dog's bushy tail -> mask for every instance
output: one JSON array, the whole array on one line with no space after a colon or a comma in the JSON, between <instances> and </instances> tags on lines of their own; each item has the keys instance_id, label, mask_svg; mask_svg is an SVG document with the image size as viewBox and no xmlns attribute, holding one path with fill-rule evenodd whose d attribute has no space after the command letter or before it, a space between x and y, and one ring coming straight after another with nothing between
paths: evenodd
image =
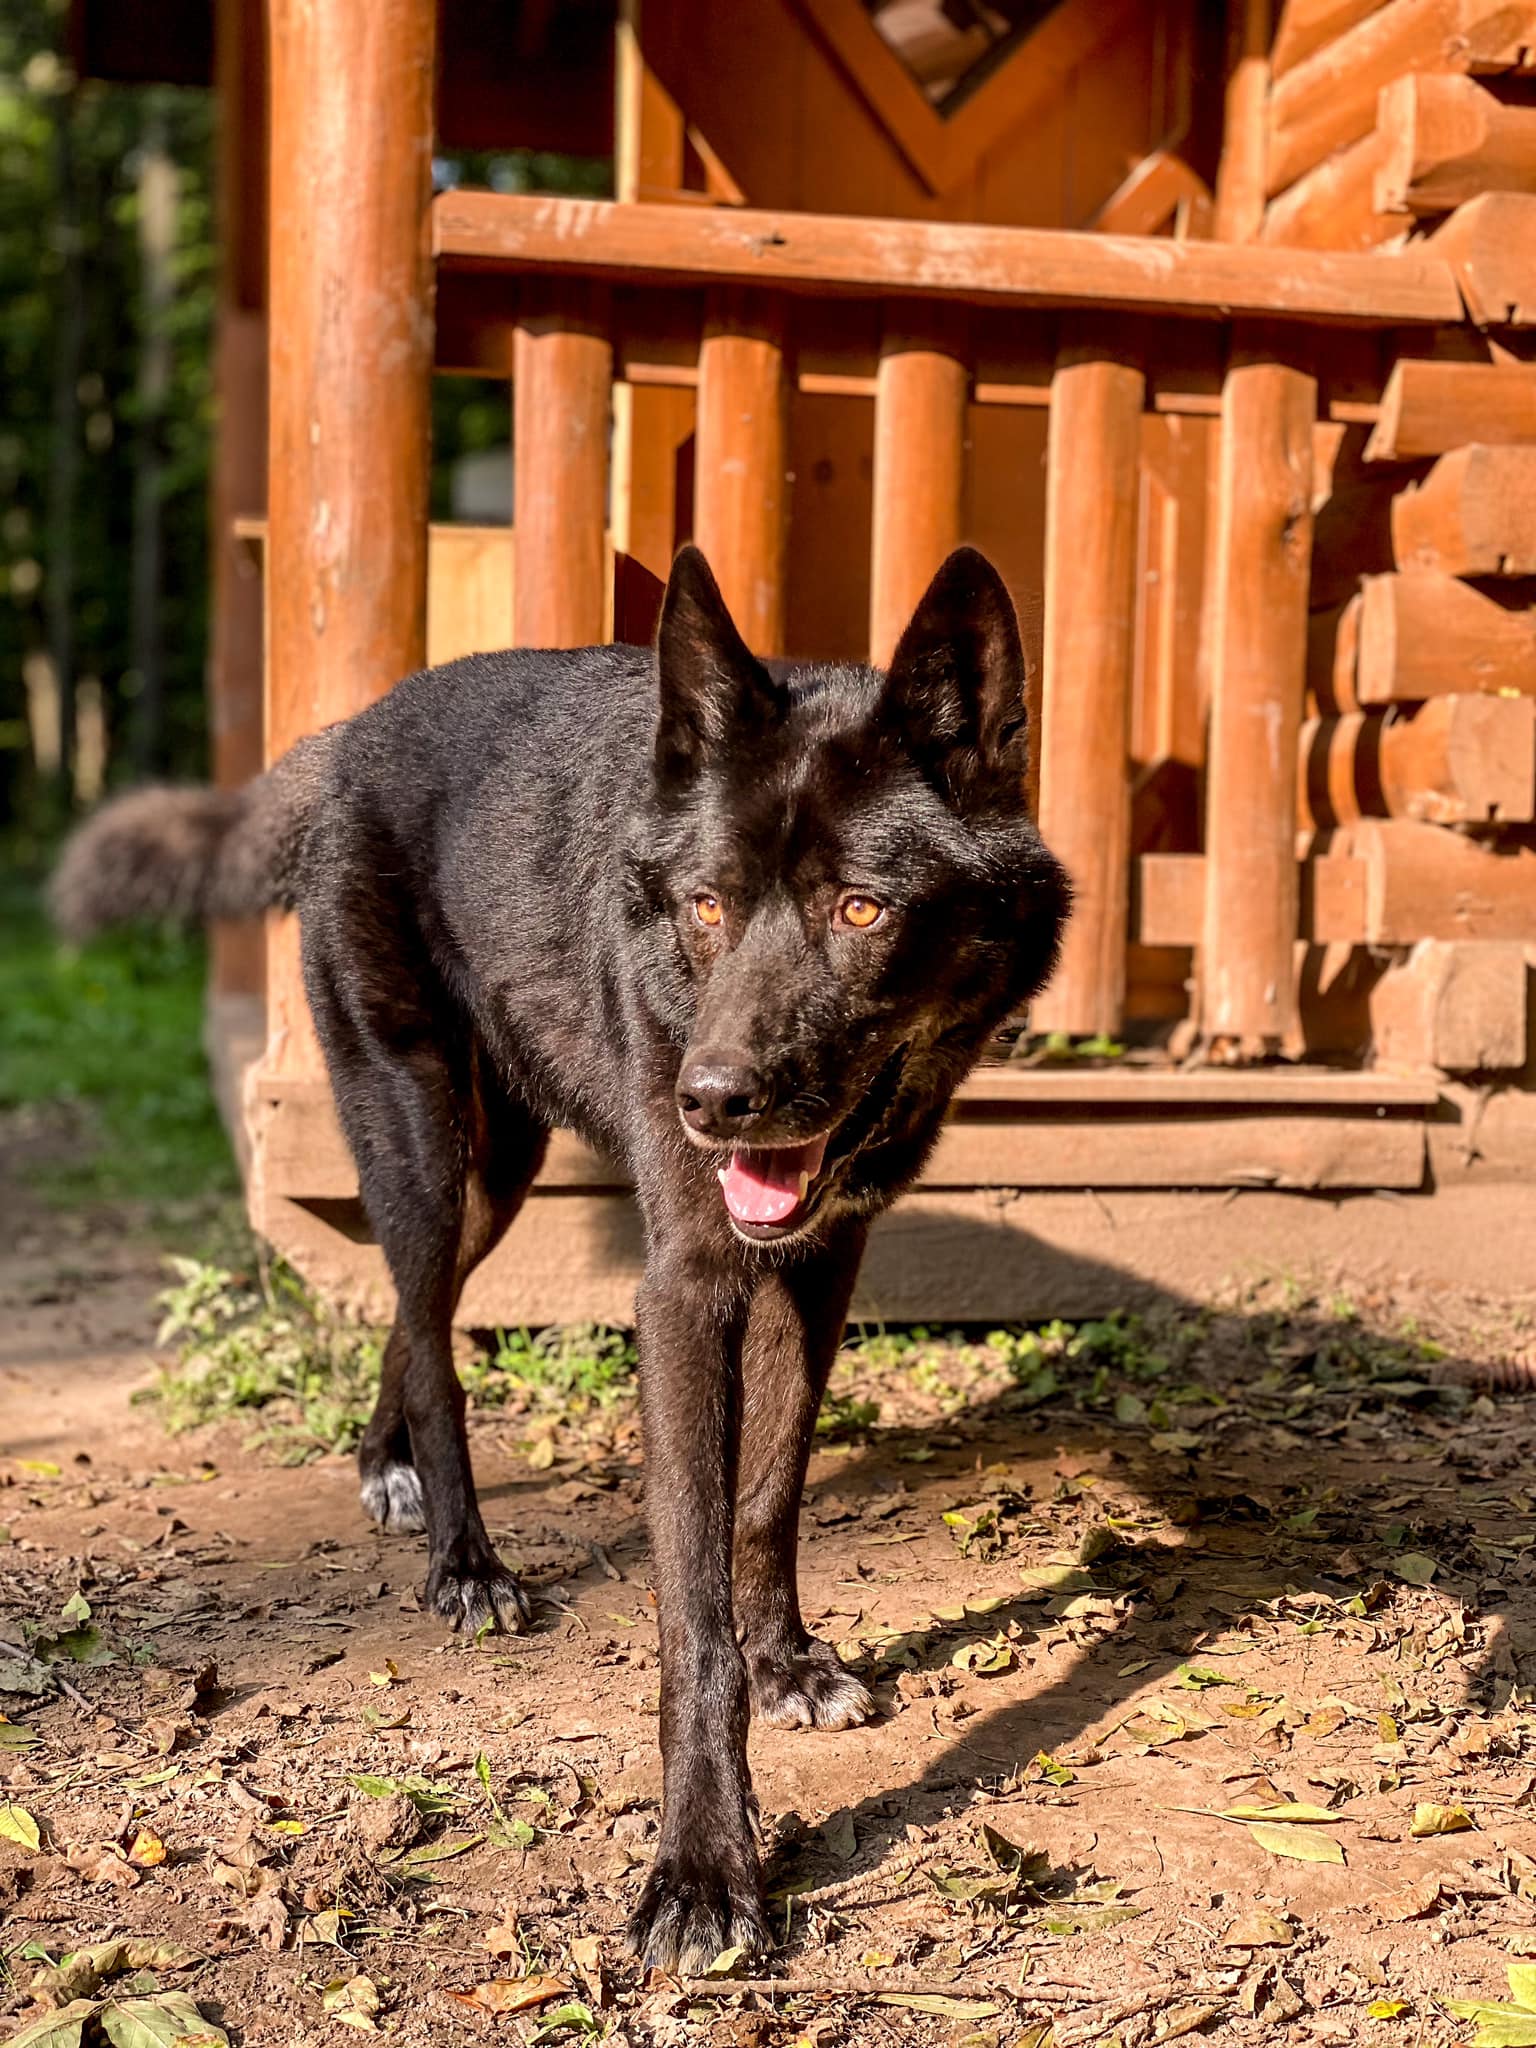
<instances>
[{"instance_id":1,"label":"dog's bushy tail","mask_svg":"<svg viewBox=\"0 0 1536 2048\"><path fill-rule=\"evenodd\" d=\"M147 786L108 802L70 836L49 884L49 906L57 929L77 943L110 926L144 920L192 924L213 918L245 918L270 908L292 908L308 824L317 803L329 735L322 733L300 742L267 773L236 790Z\"/></svg>"}]
</instances>

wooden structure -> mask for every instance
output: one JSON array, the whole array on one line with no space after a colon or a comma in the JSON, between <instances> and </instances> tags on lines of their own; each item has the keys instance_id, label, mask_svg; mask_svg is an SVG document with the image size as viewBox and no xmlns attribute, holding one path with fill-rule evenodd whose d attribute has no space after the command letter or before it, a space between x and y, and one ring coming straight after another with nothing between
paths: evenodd
<instances>
[{"instance_id":1,"label":"wooden structure","mask_svg":"<svg viewBox=\"0 0 1536 2048\"><path fill-rule=\"evenodd\" d=\"M1036 641L1034 802L1079 891L1061 972L1028 1023L1056 1045L1114 1040L1128 1055L1101 1063L998 1060L971 1080L920 1191L876 1237L863 1311L974 1318L1071 1305L1100 1249L1063 1224L1045 1266L1028 1247L1105 1188L1187 1203L1237 1188L1403 1192L1441 1209L1479 1164L1457 1107L1476 1086L1484 1154L1517 1159L1532 1085L1528 983L1536 915L1536 0L999 0L967 10L907 0L586 0L558 9L440 0L177 0L207 33L225 145L214 712L224 779L362 704L421 661L487 645L646 637L655 582L690 534L706 548L748 638L760 651L880 661L937 560L963 538L999 561ZM304 1013L292 933L276 922L264 940L221 939L211 1017L226 1067L253 1047L240 1115L255 1221L279 1247L337 1290L377 1300L381 1281ZM562 1140L511 1239L474 1281L463 1313L474 1322L624 1314L638 1239L612 1168ZM433 372L511 381L515 489L512 528L427 526L429 399ZM432 184L433 152L520 146L612 152L616 198L601 203ZM77 0L82 63L154 76L154 37L125 42L115 0ZM257 568L267 589L264 665L251 593Z\"/></svg>"}]
</instances>

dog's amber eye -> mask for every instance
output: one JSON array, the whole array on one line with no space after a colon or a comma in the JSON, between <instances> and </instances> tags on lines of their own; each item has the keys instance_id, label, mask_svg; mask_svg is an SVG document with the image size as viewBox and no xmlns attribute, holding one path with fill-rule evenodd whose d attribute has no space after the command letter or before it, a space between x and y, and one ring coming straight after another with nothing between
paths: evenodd
<instances>
[{"instance_id":1,"label":"dog's amber eye","mask_svg":"<svg viewBox=\"0 0 1536 2048\"><path fill-rule=\"evenodd\" d=\"M692 907L695 921L702 926L711 928L720 926L723 918L723 908L719 899L714 895L707 893L700 893L694 897Z\"/></svg>"},{"instance_id":2,"label":"dog's amber eye","mask_svg":"<svg viewBox=\"0 0 1536 2048\"><path fill-rule=\"evenodd\" d=\"M867 930L877 925L884 914L884 906L871 896L854 893L843 898L839 905L837 915L840 923L857 930Z\"/></svg>"}]
</instances>

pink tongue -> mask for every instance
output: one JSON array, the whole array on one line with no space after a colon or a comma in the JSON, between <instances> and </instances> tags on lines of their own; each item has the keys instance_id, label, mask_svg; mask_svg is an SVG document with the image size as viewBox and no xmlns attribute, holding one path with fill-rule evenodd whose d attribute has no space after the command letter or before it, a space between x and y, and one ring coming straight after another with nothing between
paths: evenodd
<instances>
[{"instance_id":1,"label":"pink tongue","mask_svg":"<svg viewBox=\"0 0 1536 2048\"><path fill-rule=\"evenodd\" d=\"M728 1211L737 1221L748 1224L777 1225L788 1221L801 1206L801 1175L814 1179L821 1169L828 1141L825 1136L796 1147L766 1148L737 1147L733 1152L728 1166L720 1170L719 1177Z\"/></svg>"}]
</instances>

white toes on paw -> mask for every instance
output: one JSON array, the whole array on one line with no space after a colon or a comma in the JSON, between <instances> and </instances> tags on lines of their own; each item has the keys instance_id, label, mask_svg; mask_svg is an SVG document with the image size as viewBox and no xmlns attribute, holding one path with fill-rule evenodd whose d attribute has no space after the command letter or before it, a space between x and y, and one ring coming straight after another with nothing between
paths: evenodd
<instances>
[{"instance_id":1,"label":"white toes on paw","mask_svg":"<svg viewBox=\"0 0 1536 2048\"><path fill-rule=\"evenodd\" d=\"M362 1504L369 1517L384 1529L406 1532L421 1531L424 1527L423 1496L419 1474L415 1466L395 1461L390 1461L363 1479L360 1490Z\"/></svg>"}]
</instances>

